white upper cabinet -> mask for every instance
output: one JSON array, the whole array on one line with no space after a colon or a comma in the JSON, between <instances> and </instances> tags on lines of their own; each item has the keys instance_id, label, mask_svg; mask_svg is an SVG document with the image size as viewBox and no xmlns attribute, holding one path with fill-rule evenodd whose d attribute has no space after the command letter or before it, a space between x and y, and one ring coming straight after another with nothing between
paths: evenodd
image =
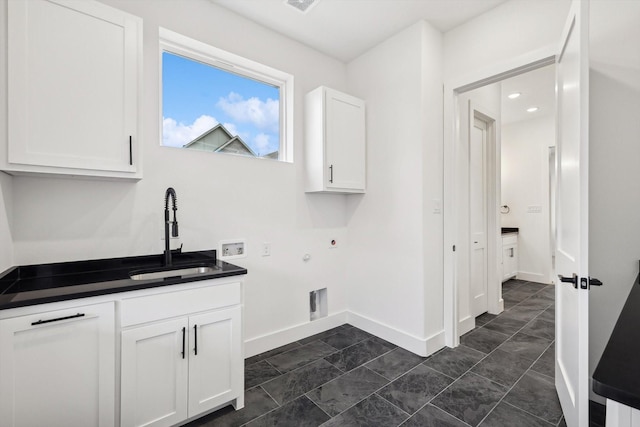
<instances>
[{"instance_id":1,"label":"white upper cabinet","mask_svg":"<svg viewBox=\"0 0 640 427\"><path fill-rule=\"evenodd\" d=\"M305 96L305 146L306 192L345 193L365 193L366 183L365 102L357 98L326 87L319 87Z\"/></svg>"},{"instance_id":2,"label":"white upper cabinet","mask_svg":"<svg viewBox=\"0 0 640 427\"><path fill-rule=\"evenodd\" d=\"M32 172L128 178L141 178L140 147L141 143L139 106L141 87L140 81L142 62L142 19L95 1L59 0L8 1L8 145L0 158L0 168L8 172Z\"/></svg>"}]
</instances>

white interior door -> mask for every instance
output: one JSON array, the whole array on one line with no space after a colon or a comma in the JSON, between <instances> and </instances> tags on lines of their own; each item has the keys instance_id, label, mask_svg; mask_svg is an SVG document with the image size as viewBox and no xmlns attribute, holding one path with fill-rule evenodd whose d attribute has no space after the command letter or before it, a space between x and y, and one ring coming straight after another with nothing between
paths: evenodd
<instances>
[{"instance_id":1,"label":"white interior door","mask_svg":"<svg viewBox=\"0 0 640 427\"><path fill-rule=\"evenodd\" d=\"M488 307L487 289L488 285L487 268L488 261L487 256L487 132L487 124L472 115L469 120L474 124L470 128L469 148L470 162L469 180L470 196L470 230L471 266L470 277L471 307L472 315L475 317L487 311Z\"/></svg>"},{"instance_id":2,"label":"white interior door","mask_svg":"<svg viewBox=\"0 0 640 427\"><path fill-rule=\"evenodd\" d=\"M589 382L588 359L588 328L589 324L588 301L588 283L588 257L588 89L588 1L574 0L566 24L557 63L557 106L558 110L557 173L557 210L556 273L564 278L556 287L556 357L555 384L568 427L585 426L589 424L588 415ZM573 278L576 284L564 282Z\"/></svg>"}]
</instances>

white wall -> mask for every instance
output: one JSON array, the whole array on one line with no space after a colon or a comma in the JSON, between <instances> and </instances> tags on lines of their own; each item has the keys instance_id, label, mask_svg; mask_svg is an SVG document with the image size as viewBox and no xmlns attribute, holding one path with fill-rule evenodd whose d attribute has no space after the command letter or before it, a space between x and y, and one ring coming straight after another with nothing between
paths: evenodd
<instances>
[{"instance_id":1,"label":"white wall","mask_svg":"<svg viewBox=\"0 0 640 427\"><path fill-rule=\"evenodd\" d=\"M13 241L11 233L12 203L12 177L0 171L0 273L14 264L13 259Z\"/></svg>"},{"instance_id":2,"label":"white wall","mask_svg":"<svg viewBox=\"0 0 640 427\"><path fill-rule=\"evenodd\" d=\"M518 244L518 278L543 283L551 283L551 251L549 213L549 146L555 146L555 119L552 114L542 117L521 121L502 126L502 205L509 205L510 213L501 215L503 227L519 227ZM541 206L540 213L528 213L528 206Z\"/></svg>"},{"instance_id":3,"label":"white wall","mask_svg":"<svg viewBox=\"0 0 640 427\"><path fill-rule=\"evenodd\" d=\"M137 0L103 0L108 4L144 18L144 86L142 127L144 139L144 178L138 183L14 176L12 185L2 185L5 204L9 206L4 188L8 186L13 193L13 235L16 264L25 264L158 253L162 252L163 202L165 189L171 185L177 190L181 239L186 251L217 248L220 239L247 238L248 258L236 260L249 271L245 284L245 331L247 356L301 336L300 328L265 339L258 337L308 323L309 319L308 291L327 286L329 314L342 313L346 308L344 269L348 247L346 200L344 196L305 195L303 186L302 153L302 107L304 94L322 84L346 91L346 65L225 10L206 0ZM158 29L159 25L169 29L292 74L295 80L294 164L160 147ZM261 257L258 250L262 242L271 242L271 257ZM0 239L6 235L3 214L0 208ZM340 248L328 249L331 238L340 241ZM301 260L307 251L313 256L307 264Z\"/></svg>"},{"instance_id":4,"label":"white wall","mask_svg":"<svg viewBox=\"0 0 640 427\"><path fill-rule=\"evenodd\" d=\"M443 47L442 34L425 22L422 27L422 43L421 70L422 82L421 88L422 108L419 120L422 128L423 141L422 150L422 176L423 188L422 203L423 225L423 253L422 264L424 276L425 337L435 344L428 347L428 353L438 347L444 341L437 341L444 338L444 316L443 257L443 211L442 207L443 197L443 131L442 127L443 113L442 109L443 59Z\"/></svg>"},{"instance_id":5,"label":"white wall","mask_svg":"<svg viewBox=\"0 0 640 427\"><path fill-rule=\"evenodd\" d=\"M637 44L640 39L640 3L635 1L593 1L591 7L590 129L589 172L590 185L589 220L589 266L591 275L600 279L605 284L600 288L592 288L590 292L590 363L591 373L595 368L639 270L640 250L640 171L637 164L640 157L640 119L640 51ZM593 393L591 398L603 400Z\"/></svg>"},{"instance_id":6,"label":"white wall","mask_svg":"<svg viewBox=\"0 0 640 427\"><path fill-rule=\"evenodd\" d=\"M470 75L486 67L492 67L530 52L535 51L550 45L557 46L560 40L560 36L570 5L569 0L539 0L533 1L511 0L468 22L449 31L444 34L444 74L447 79L455 79Z\"/></svg>"},{"instance_id":7,"label":"white wall","mask_svg":"<svg viewBox=\"0 0 640 427\"><path fill-rule=\"evenodd\" d=\"M440 213L433 213L433 204L442 199L441 151L441 35L425 22L420 22L392 37L348 64L349 87L351 92L367 101L367 195L349 197L349 257L346 278L349 284L349 308L365 327L374 328L385 338L399 342L406 339L405 345L421 354L432 352L439 346L432 341L440 339L442 330L442 266L441 262L442 220Z\"/></svg>"},{"instance_id":8,"label":"white wall","mask_svg":"<svg viewBox=\"0 0 640 427\"><path fill-rule=\"evenodd\" d=\"M13 241L11 233L12 203L12 177L0 171L0 273L14 264L14 256ZM6 121L7 115L7 103L4 101L0 103L0 129L7 130L7 125ZM0 100L7 100L7 92L6 75L0 71ZM0 70L6 70L7 66L6 54L0 48ZM0 6L0 23L6 22L6 8ZM6 137L6 132L0 132L0 138ZM3 35L0 35L0 40L2 40Z\"/></svg>"}]
</instances>

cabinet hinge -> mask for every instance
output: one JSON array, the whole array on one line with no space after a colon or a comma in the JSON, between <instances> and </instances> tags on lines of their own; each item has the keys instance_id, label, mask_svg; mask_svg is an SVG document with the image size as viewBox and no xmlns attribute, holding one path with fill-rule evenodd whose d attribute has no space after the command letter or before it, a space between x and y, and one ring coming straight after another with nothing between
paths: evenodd
<instances>
[{"instance_id":1,"label":"cabinet hinge","mask_svg":"<svg viewBox=\"0 0 640 427\"><path fill-rule=\"evenodd\" d=\"M452 245L454 246L452 248L454 253L456 250L456 245Z\"/></svg>"}]
</instances>

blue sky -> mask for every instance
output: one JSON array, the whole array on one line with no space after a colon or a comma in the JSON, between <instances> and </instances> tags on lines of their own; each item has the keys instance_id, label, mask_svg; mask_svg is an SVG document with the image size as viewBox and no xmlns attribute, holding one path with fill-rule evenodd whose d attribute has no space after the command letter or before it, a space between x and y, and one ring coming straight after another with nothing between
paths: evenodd
<instances>
[{"instance_id":1,"label":"blue sky","mask_svg":"<svg viewBox=\"0 0 640 427\"><path fill-rule=\"evenodd\" d=\"M162 65L163 69L163 145L181 147L220 122L234 135L239 135L259 156L278 150L279 144L279 92L278 88L243 77L188 59L163 51Z\"/></svg>"}]
</instances>

